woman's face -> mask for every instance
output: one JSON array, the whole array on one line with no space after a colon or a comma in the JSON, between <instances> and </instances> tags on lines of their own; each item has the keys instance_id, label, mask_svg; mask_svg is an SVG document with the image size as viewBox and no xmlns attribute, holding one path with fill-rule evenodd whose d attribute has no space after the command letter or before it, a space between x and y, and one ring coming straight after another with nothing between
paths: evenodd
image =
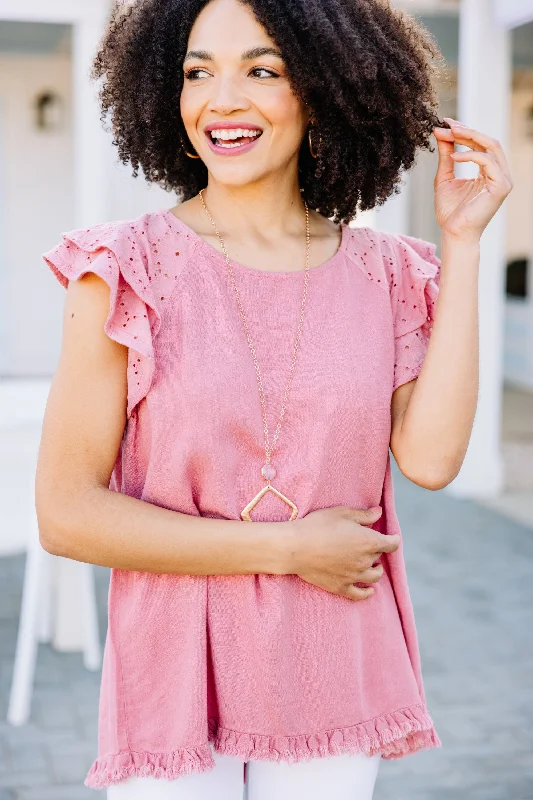
<instances>
[{"instance_id":1,"label":"woman's face","mask_svg":"<svg viewBox=\"0 0 533 800\"><path fill-rule=\"evenodd\" d=\"M215 180L227 185L241 186L260 180L270 174L287 170L291 163L297 166L299 148L309 120L306 107L294 94L289 83L287 70L277 47L258 22L249 8L237 0L211 0L202 10L192 27L183 66L184 82L180 105L183 122L192 145Z\"/></svg>"}]
</instances>

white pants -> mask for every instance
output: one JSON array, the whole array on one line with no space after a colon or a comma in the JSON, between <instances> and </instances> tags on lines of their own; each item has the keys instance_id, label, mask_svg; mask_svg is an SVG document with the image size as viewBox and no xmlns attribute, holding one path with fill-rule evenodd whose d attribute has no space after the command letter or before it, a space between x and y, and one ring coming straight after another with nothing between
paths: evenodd
<instances>
[{"instance_id":1,"label":"white pants","mask_svg":"<svg viewBox=\"0 0 533 800\"><path fill-rule=\"evenodd\" d=\"M370 757L364 754L345 754L315 758L309 761L294 763L249 760L246 764L246 782L244 782L244 762L233 756L217 753L211 746L216 766L208 772L184 775L172 781L150 777L131 777L122 782L108 787L106 800L296 800L371 800L381 758L380 754Z\"/></svg>"}]
</instances>

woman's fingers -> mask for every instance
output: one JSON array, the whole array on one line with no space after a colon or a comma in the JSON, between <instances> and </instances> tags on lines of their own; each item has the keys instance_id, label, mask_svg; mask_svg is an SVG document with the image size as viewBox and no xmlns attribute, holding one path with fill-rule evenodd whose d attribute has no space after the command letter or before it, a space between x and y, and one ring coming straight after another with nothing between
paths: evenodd
<instances>
[{"instance_id":1,"label":"woman's fingers","mask_svg":"<svg viewBox=\"0 0 533 800\"><path fill-rule=\"evenodd\" d=\"M509 166L503 149L501 144L498 140L479 131L459 124L451 118L444 118L451 126L452 132L456 143L470 147L476 151L486 151L492 154L505 176L511 181L511 176Z\"/></svg>"},{"instance_id":2,"label":"woman's fingers","mask_svg":"<svg viewBox=\"0 0 533 800\"><path fill-rule=\"evenodd\" d=\"M401 538L399 534L383 534L374 530L376 535L375 544L372 549L372 552L381 553L392 553L399 549Z\"/></svg>"},{"instance_id":3,"label":"woman's fingers","mask_svg":"<svg viewBox=\"0 0 533 800\"><path fill-rule=\"evenodd\" d=\"M359 601L367 599L373 595L375 590L371 587L367 588L361 588L352 584L347 586L345 596L350 599L354 600Z\"/></svg>"},{"instance_id":4,"label":"woman's fingers","mask_svg":"<svg viewBox=\"0 0 533 800\"><path fill-rule=\"evenodd\" d=\"M490 182L488 189L493 194L501 195L503 198L507 195L510 189L510 179L504 174L492 153L486 153L474 151L455 152L452 157L454 162L473 162L478 164L483 170L486 177Z\"/></svg>"},{"instance_id":5,"label":"woman's fingers","mask_svg":"<svg viewBox=\"0 0 533 800\"><path fill-rule=\"evenodd\" d=\"M357 579L357 583L364 583L362 584L370 583L370 584L378 582L382 578L384 571L384 567L380 562L376 567L372 567L364 571Z\"/></svg>"},{"instance_id":6,"label":"woman's fingers","mask_svg":"<svg viewBox=\"0 0 533 800\"><path fill-rule=\"evenodd\" d=\"M442 182L453 180L455 177L453 160L451 157L454 151L454 140L453 133L450 129L440 128L434 128L439 133L436 137L439 154L439 159L437 171L435 177L435 188Z\"/></svg>"},{"instance_id":7,"label":"woman's fingers","mask_svg":"<svg viewBox=\"0 0 533 800\"><path fill-rule=\"evenodd\" d=\"M372 596L375 590L370 586L359 586L351 582L346 588L346 596L354 600L365 600ZM384 571L383 565L380 562L376 567L372 567L364 571L358 576L357 583L368 584L372 584L376 583L382 578Z\"/></svg>"}]
</instances>

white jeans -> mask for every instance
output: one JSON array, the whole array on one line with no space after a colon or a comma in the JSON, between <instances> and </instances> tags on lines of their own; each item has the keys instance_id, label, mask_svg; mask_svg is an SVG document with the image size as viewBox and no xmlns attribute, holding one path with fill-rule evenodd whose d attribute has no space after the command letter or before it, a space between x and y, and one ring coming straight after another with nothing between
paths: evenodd
<instances>
[{"instance_id":1,"label":"white jeans","mask_svg":"<svg viewBox=\"0 0 533 800\"><path fill-rule=\"evenodd\" d=\"M370 757L364 754L345 754L315 758L309 761L296 763L261 761L246 761L246 783L244 783L244 762L232 756L217 753L212 749L216 767L207 772L185 775L171 781L149 777L133 777L107 788L107 800L296 800L371 800L381 758L380 754Z\"/></svg>"}]
</instances>

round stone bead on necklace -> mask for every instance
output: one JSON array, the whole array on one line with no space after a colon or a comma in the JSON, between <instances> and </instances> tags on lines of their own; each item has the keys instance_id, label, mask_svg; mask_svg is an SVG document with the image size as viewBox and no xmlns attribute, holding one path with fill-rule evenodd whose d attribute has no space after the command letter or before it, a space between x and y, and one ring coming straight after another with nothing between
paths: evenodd
<instances>
[{"instance_id":1,"label":"round stone bead on necklace","mask_svg":"<svg viewBox=\"0 0 533 800\"><path fill-rule=\"evenodd\" d=\"M262 476L268 481L273 480L276 476L276 469L270 464L267 463L262 467L261 472Z\"/></svg>"}]
</instances>

